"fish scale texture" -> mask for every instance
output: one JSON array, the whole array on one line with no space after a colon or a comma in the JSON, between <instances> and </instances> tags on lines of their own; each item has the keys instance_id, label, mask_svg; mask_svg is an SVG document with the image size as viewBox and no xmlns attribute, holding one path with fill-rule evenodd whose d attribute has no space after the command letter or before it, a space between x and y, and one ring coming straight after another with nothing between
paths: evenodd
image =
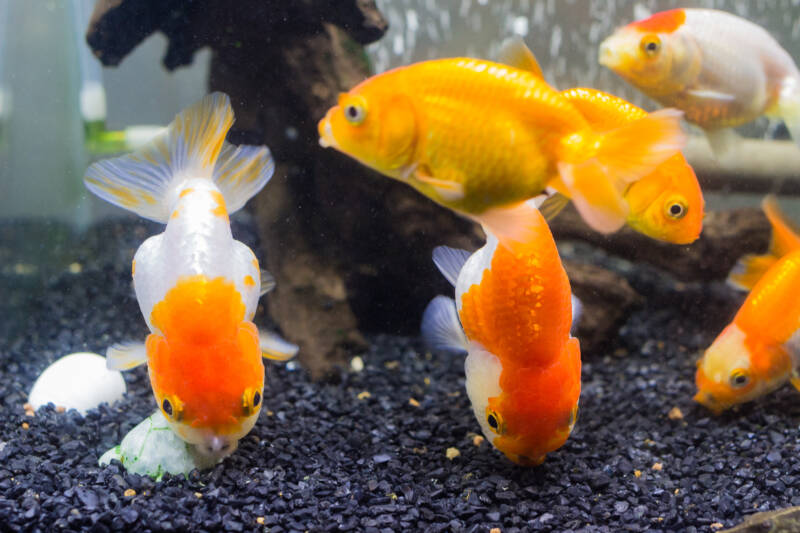
<instances>
[{"instance_id":1,"label":"fish scale texture","mask_svg":"<svg viewBox=\"0 0 800 533\"><path fill-rule=\"evenodd\" d=\"M20 253L36 249L18 241L35 233L28 225L5 223L0 227L0 291L0 442L0 522L0 530L186 531L307 531L481 531L498 526L505 533L520 531L711 531L711 524L735 525L748 513L800 504L800 401L790 388L716 418L692 401L695 357L732 317L742 299L722 284L674 284L660 273L642 266L620 263L584 246L561 244L562 256L616 268L651 302L632 316L617 339L604 353L583 353L583 391L576 428L564 446L535 469L518 468L484 443L475 447L473 437L479 430L464 391L463 366L458 357L426 353L417 339L374 336L361 373L343 370L326 383L311 383L303 372L269 364L261 418L235 454L210 471L156 481L125 473L119 464L98 468L96 459L155 409L144 368L125 373L129 392L123 403L91 411L86 417L45 408L28 418L22 408L35 377L56 357L77 350L102 351L108 343L146 334L130 285L130 260L137 244L158 227L133 221L98 226L66 247L82 266L78 273L52 268L39 303L26 303L33 287ZM252 232L234 220L234 233L252 246ZM667 418L673 406L684 412L682 421ZM461 454L449 461L445 450L456 447ZM51 236L56 230L50 225L41 231Z\"/></svg>"}]
</instances>

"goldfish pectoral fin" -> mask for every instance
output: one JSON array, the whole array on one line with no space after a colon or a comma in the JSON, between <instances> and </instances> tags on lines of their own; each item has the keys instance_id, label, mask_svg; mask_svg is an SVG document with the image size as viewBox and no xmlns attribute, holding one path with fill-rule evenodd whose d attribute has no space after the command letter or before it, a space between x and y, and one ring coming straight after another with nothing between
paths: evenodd
<instances>
[{"instance_id":1,"label":"goldfish pectoral fin","mask_svg":"<svg viewBox=\"0 0 800 533\"><path fill-rule=\"evenodd\" d=\"M228 96L216 91L177 115L173 122L160 133L134 153L93 163L86 172L84 182L87 188L101 198L117 206L134 212L143 217L162 223L167 221L177 194L176 188L188 178L211 177L226 134L233 122L233 113Z\"/></svg>"},{"instance_id":2,"label":"goldfish pectoral fin","mask_svg":"<svg viewBox=\"0 0 800 533\"><path fill-rule=\"evenodd\" d=\"M742 141L733 129L726 128L711 130L704 130L712 153L719 163L723 163L726 156L734 151L737 145Z\"/></svg>"},{"instance_id":3,"label":"goldfish pectoral fin","mask_svg":"<svg viewBox=\"0 0 800 533\"><path fill-rule=\"evenodd\" d=\"M414 175L417 180L433 188L442 200L449 202L459 201L464 198L465 194L464 188L462 184L458 182L443 179L435 178L417 170Z\"/></svg>"},{"instance_id":4,"label":"goldfish pectoral fin","mask_svg":"<svg viewBox=\"0 0 800 533\"><path fill-rule=\"evenodd\" d=\"M796 390L800 391L800 376L798 376L796 372L793 372L790 378L790 383L791 381L792 386L794 386Z\"/></svg>"},{"instance_id":5,"label":"goldfish pectoral fin","mask_svg":"<svg viewBox=\"0 0 800 533\"><path fill-rule=\"evenodd\" d=\"M705 89L687 90L688 94L694 98L703 100L709 104L731 102L735 100L735 95L719 91Z\"/></svg>"},{"instance_id":6,"label":"goldfish pectoral fin","mask_svg":"<svg viewBox=\"0 0 800 533\"><path fill-rule=\"evenodd\" d=\"M463 354L467 353L468 344L459 320L455 300L444 296L436 296L428 305L424 311L421 326L421 334L427 345L432 349Z\"/></svg>"},{"instance_id":7,"label":"goldfish pectoral fin","mask_svg":"<svg viewBox=\"0 0 800 533\"><path fill-rule=\"evenodd\" d=\"M465 250L453 248L445 246L438 246L433 251L432 257L435 265L447 280L455 287L460 272L463 266L469 258L471 253Z\"/></svg>"},{"instance_id":8,"label":"goldfish pectoral fin","mask_svg":"<svg viewBox=\"0 0 800 533\"><path fill-rule=\"evenodd\" d=\"M127 342L125 343L118 343L111 346L106 350L106 367L110 370L115 370L122 371L131 369L147 362L147 351L144 343Z\"/></svg>"},{"instance_id":9,"label":"goldfish pectoral fin","mask_svg":"<svg viewBox=\"0 0 800 533\"><path fill-rule=\"evenodd\" d=\"M571 332L574 333L578 325L583 312L583 305L581 301L573 294L571 294L572 319L571 328Z\"/></svg>"},{"instance_id":10,"label":"goldfish pectoral fin","mask_svg":"<svg viewBox=\"0 0 800 533\"><path fill-rule=\"evenodd\" d=\"M259 330L259 344L264 358L276 361L284 362L293 358L299 350L298 346L285 340L276 333Z\"/></svg>"},{"instance_id":11,"label":"goldfish pectoral fin","mask_svg":"<svg viewBox=\"0 0 800 533\"><path fill-rule=\"evenodd\" d=\"M241 145L236 146L224 141L212 177L225 199L227 212L231 214L242 208L246 202L261 190L271 178L274 171L274 161L268 148L264 146Z\"/></svg>"},{"instance_id":12,"label":"goldfish pectoral fin","mask_svg":"<svg viewBox=\"0 0 800 533\"><path fill-rule=\"evenodd\" d=\"M570 199L563 194L556 192L545 199L539 207L540 212L548 222L553 220L569 203Z\"/></svg>"},{"instance_id":13,"label":"goldfish pectoral fin","mask_svg":"<svg viewBox=\"0 0 800 533\"><path fill-rule=\"evenodd\" d=\"M485 231L495 236L506 248L513 249L516 243L528 243L537 237L543 228L547 228L545 220L534 204L530 200L509 206L489 209L473 218L483 225Z\"/></svg>"},{"instance_id":14,"label":"goldfish pectoral fin","mask_svg":"<svg viewBox=\"0 0 800 533\"><path fill-rule=\"evenodd\" d=\"M614 187L601 167L595 162L590 161L579 165L571 165L559 162L559 172L565 184L569 188L573 203L585 222L595 230L604 233L611 233L618 230L624 225L628 212L628 207L620 191Z\"/></svg>"},{"instance_id":15,"label":"goldfish pectoral fin","mask_svg":"<svg viewBox=\"0 0 800 533\"><path fill-rule=\"evenodd\" d=\"M682 112L674 109L662 109L601 135L596 153L597 160L605 170L608 179L622 192L624 187L651 173L657 166L680 151L685 146L686 136L681 127Z\"/></svg>"},{"instance_id":16,"label":"goldfish pectoral fin","mask_svg":"<svg viewBox=\"0 0 800 533\"><path fill-rule=\"evenodd\" d=\"M272 291L276 287L276 282L274 278L267 270L261 269L260 272L260 283L259 296L262 296L267 293Z\"/></svg>"},{"instance_id":17,"label":"goldfish pectoral fin","mask_svg":"<svg viewBox=\"0 0 800 533\"><path fill-rule=\"evenodd\" d=\"M534 54L528 47L520 36L514 36L505 40L502 44L498 54L498 62L511 66L518 69L528 71L538 78L544 80L543 72Z\"/></svg>"},{"instance_id":18,"label":"goldfish pectoral fin","mask_svg":"<svg viewBox=\"0 0 800 533\"><path fill-rule=\"evenodd\" d=\"M728 284L740 290L746 291L750 291L769 269L779 258L771 254L759 255L751 255L741 257L731 271L727 279Z\"/></svg>"}]
</instances>

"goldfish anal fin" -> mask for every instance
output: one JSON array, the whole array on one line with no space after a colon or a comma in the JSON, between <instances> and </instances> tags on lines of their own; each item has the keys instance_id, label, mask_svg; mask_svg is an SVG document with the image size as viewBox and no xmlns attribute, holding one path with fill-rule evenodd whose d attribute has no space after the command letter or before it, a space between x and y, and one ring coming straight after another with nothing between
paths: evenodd
<instances>
[{"instance_id":1,"label":"goldfish anal fin","mask_svg":"<svg viewBox=\"0 0 800 533\"><path fill-rule=\"evenodd\" d=\"M498 62L529 72L538 78L544 80L543 72L534 54L527 46L522 38L518 36L507 38L502 44L498 56Z\"/></svg>"},{"instance_id":2,"label":"goldfish anal fin","mask_svg":"<svg viewBox=\"0 0 800 533\"><path fill-rule=\"evenodd\" d=\"M750 291L763 276L777 261L780 258L772 254L758 255L751 254L741 257L737 263L731 271L727 279L728 284L738 289L746 291Z\"/></svg>"},{"instance_id":3,"label":"goldfish anal fin","mask_svg":"<svg viewBox=\"0 0 800 533\"><path fill-rule=\"evenodd\" d=\"M223 146L224 139L233 122L233 114L228 96L217 92L209 95L177 115L173 122L152 140L134 153L96 162L89 167L84 178L84 183L90 191L107 201L122 208L130 210L145 218L160 222L167 222L179 191L174 190L187 178L211 178L219 154Z\"/></svg>"},{"instance_id":4,"label":"goldfish anal fin","mask_svg":"<svg viewBox=\"0 0 800 533\"><path fill-rule=\"evenodd\" d=\"M244 206L246 202L263 188L272 176L275 168L274 161L269 150L266 146L258 146L244 145L236 146L224 142L215 167L212 178L223 194L229 215L235 212Z\"/></svg>"},{"instance_id":5,"label":"goldfish anal fin","mask_svg":"<svg viewBox=\"0 0 800 533\"><path fill-rule=\"evenodd\" d=\"M147 352L144 343L126 342L128 343L118 343L109 347L106 352L106 367L110 370L115 370L122 371L131 369L147 362Z\"/></svg>"},{"instance_id":6,"label":"goldfish anal fin","mask_svg":"<svg viewBox=\"0 0 800 533\"><path fill-rule=\"evenodd\" d=\"M267 270L261 269L260 272L260 285L259 296L262 296L267 293L273 290L276 286L276 282L274 278Z\"/></svg>"},{"instance_id":7,"label":"goldfish anal fin","mask_svg":"<svg viewBox=\"0 0 800 533\"><path fill-rule=\"evenodd\" d=\"M283 362L290 360L296 355L299 350L298 346L285 340L276 333L263 331L259 330L259 345L264 358L276 361Z\"/></svg>"},{"instance_id":8,"label":"goldfish anal fin","mask_svg":"<svg viewBox=\"0 0 800 533\"><path fill-rule=\"evenodd\" d=\"M611 233L618 230L624 225L629 209L620 189L615 188L600 165L592 161L575 166L559 162L559 172L563 181L570 191L574 205L586 223L595 230L604 233Z\"/></svg>"},{"instance_id":9,"label":"goldfish anal fin","mask_svg":"<svg viewBox=\"0 0 800 533\"><path fill-rule=\"evenodd\" d=\"M781 211L777 200L774 195L768 195L762 202L762 208L766 215L772 227L772 233L770 245L770 253L777 258L783 257L785 255L800 248L800 228Z\"/></svg>"},{"instance_id":10,"label":"goldfish anal fin","mask_svg":"<svg viewBox=\"0 0 800 533\"><path fill-rule=\"evenodd\" d=\"M566 196L560 193L556 192L543 201L540 205L539 210L544 217L548 222L553 220L569 203L570 199Z\"/></svg>"},{"instance_id":11,"label":"goldfish anal fin","mask_svg":"<svg viewBox=\"0 0 800 533\"><path fill-rule=\"evenodd\" d=\"M456 181L447 180L433 177L429 175L420 169L417 169L414 174L415 178L419 181L433 188L442 200L449 202L454 202L463 199L465 195L463 184Z\"/></svg>"},{"instance_id":12,"label":"goldfish anal fin","mask_svg":"<svg viewBox=\"0 0 800 533\"><path fill-rule=\"evenodd\" d=\"M438 246L433 251L432 257L435 265L447 280L454 286L456 285L459 273L464 265L471 255L471 253L465 250L453 248L445 246Z\"/></svg>"},{"instance_id":13,"label":"goldfish anal fin","mask_svg":"<svg viewBox=\"0 0 800 533\"><path fill-rule=\"evenodd\" d=\"M732 152L741 141L739 136L732 128L721 128L713 130L705 130L706 137L712 152L715 158L723 163L726 155Z\"/></svg>"},{"instance_id":14,"label":"goldfish anal fin","mask_svg":"<svg viewBox=\"0 0 800 533\"><path fill-rule=\"evenodd\" d=\"M428 305L423 314L421 329L422 336L428 346L433 349L463 354L467 353L468 344L458 317L455 300L444 296L436 296Z\"/></svg>"}]
</instances>

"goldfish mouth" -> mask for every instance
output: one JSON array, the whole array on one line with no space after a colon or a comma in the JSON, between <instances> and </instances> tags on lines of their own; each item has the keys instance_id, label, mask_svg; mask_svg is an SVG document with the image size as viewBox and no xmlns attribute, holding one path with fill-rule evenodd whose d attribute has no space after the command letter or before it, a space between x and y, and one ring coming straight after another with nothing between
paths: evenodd
<instances>
[{"instance_id":1,"label":"goldfish mouth","mask_svg":"<svg viewBox=\"0 0 800 533\"><path fill-rule=\"evenodd\" d=\"M598 60L600 64L610 68L617 64L617 57L613 49L608 40L606 40L601 43L599 47Z\"/></svg>"},{"instance_id":2,"label":"goldfish mouth","mask_svg":"<svg viewBox=\"0 0 800 533\"><path fill-rule=\"evenodd\" d=\"M693 398L693 400L710 410L716 415L719 415L732 406L730 405L725 405L716 400L711 394L705 391L699 391Z\"/></svg>"},{"instance_id":3,"label":"goldfish mouth","mask_svg":"<svg viewBox=\"0 0 800 533\"><path fill-rule=\"evenodd\" d=\"M335 147L336 143L333 135L331 123L329 117L330 113L318 123L319 143L321 147L326 148L331 147Z\"/></svg>"}]
</instances>

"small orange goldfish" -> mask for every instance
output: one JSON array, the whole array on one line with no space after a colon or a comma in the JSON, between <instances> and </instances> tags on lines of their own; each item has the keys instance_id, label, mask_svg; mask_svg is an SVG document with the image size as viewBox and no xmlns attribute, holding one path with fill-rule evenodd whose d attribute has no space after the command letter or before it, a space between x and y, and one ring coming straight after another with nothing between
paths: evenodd
<instances>
[{"instance_id":1,"label":"small orange goldfish","mask_svg":"<svg viewBox=\"0 0 800 533\"><path fill-rule=\"evenodd\" d=\"M673 9L627 25L619 29L599 46L599 61L652 98L664 105L676 107L684 111L688 120L706 130L713 150L719 155L729 150L733 137L729 129L747 123L764 114L783 119L796 142L800 143L800 74L792 58L766 30L750 21L725 12L708 9Z\"/></svg>"},{"instance_id":2,"label":"small orange goldfish","mask_svg":"<svg viewBox=\"0 0 800 533\"><path fill-rule=\"evenodd\" d=\"M762 255L747 255L741 258L728 277L728 282L732 285L743 290L751 290L764 274L782 257L793 251L800 250L800 229L782 213L775 197L769 194L762 202L762 208L766 215L772 228L771 240L768 252Z\"/></svg>"},{"instance_id":3,"label":"small orange goldfish","mask_svg":"<svg viewBox=\"0 0 800 533\"><path fill-rule=\"evenodd\" d=\"M706 351L699 363L696 376L697 393L694 399L718 414L734 405L747 402L775 390L789 380L800 390L800 380L794 371L795 363L793 358L797 352L797 334L800 329L800 301L797 297L797 291L800 286L800 250L790 253L776 262L755 285L733 320Z\"/></svg>"},{"instance_id":4,"label":"small orange goldfish","mask_svg":"<svg viewBox=\"0 0 800 533\"><path fill-rule=\"evenodd\" d=\"M234 120L228 96L216 92L180 113L165 131L135 153L94 163L86 173L85 182L90 191L111 203L167 225L164 233L148 238L135 253L132 269L135 293L150 332L145 344L114 345L107 350L107 367L123 371L147 362L154 398L175 433L210 458L219 459L235 451L239 440L255 425L262 405L264 378L262 356L282 360L293 357L298 348L274 335L259 332L252 322L260 295L272 288L272 278L260 269L254 253L244 244L232 238L229 216L262 188L272 175L274 165L267 147L245 146L235 147L223 141Z\"/></svg>"},{"instance_id":5,"label":"small orange goldfish","mask_svg":"<svg viewBox=\"0 0 800 533\"><path fill-rule=\"evenodd\" d=\"M681 153L671 157L656 167L652 172L629 186L623 194L629 209L626 222L631 228L652 238L677 244L688 244L696 240L700 235L704 213L704 202L702 192L694 172ZM576 88L560 92L562 96L575 106L593 127L602 130L617 128L648 115L645 111L617 97L594 89Z\"/></svg>"},{"instance_id":6,"label":"small orange goldfish","mask_svg":"<svg viewBox=\"0 0 800 533\"><path fill-rule=\"evenodd\" d=\"M674 110L662 110L608 132L598 132L570 102L542 80L539 72L466 57L421 62L373 76L339 97L339 104L330 109L318 125L321 146L337 149L385 175L407 183L436 202L472 218L489 228L501 242L525 239L528 232L514 210L549 187L567 192L588 224L599 231L612 232L624 225L629 209L622 195L629 185L678 152L686 140L680 128L680 113Z\"/></svg>"},{"instance_id":7,"label":"small orange goldfish","mask_svg":"<svg viewBox=\"0 0 800 533\"><path fill-rule=\"evenodd\" d=\"M575 424L581 385L580 378L581 366L579 341L569 335L572 318L570 286L551 233L543 217L535 208L525 203L526 221L536 237L523 244L516 243L512 249L498 245L498 239L487 230L487 243L472 255L465 251L439 247L434 252L434 262L449 281L455 285L456 301L443 296L436 297L426 308L422 323L423 336L432 347L467 354L465 362L466 388L475 415L486 438L512 461L525 466L542 464L547 454L563 445Z\"/></svg>"}]
</instances>

